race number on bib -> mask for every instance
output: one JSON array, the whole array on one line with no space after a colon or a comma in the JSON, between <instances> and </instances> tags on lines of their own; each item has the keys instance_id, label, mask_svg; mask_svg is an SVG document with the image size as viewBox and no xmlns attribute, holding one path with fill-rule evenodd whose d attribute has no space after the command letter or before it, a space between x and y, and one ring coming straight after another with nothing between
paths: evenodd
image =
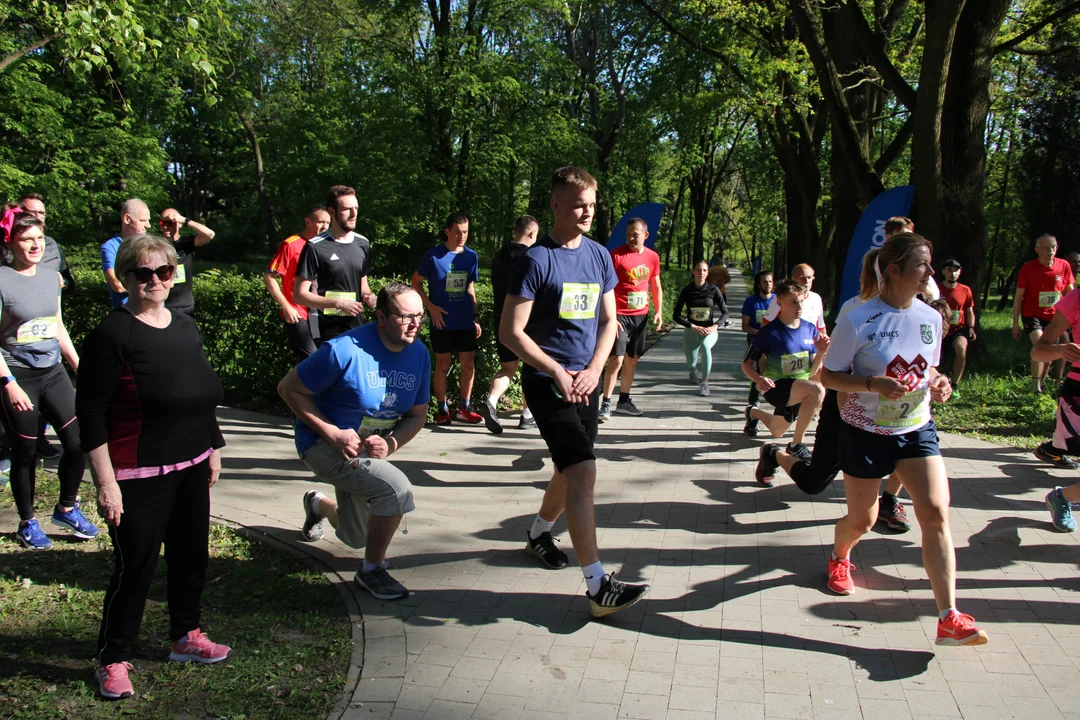
<instances>
[{"instance_id":1,"label":"race number on bib","mask_svg":"<svg viewBox=\"0 0 1080 720\"><path fill-rule=\"evenodd\" d=\"M781 355L781 372L786 377L808 373L810 363L809 354L809 350L796 353L786 354Z\"/></svg>"},{"instance_id":2,"label":"race number on bib","mask_svg":"<svg viewBox=\"0 0 1080 720\"><path fill-rule=\"evenodd\" d=\"M174 276L174 284L178 284L187 282L186 273L186 269L184 265L180 261L177 265Z\"/></svg>"},{"instance_id":3,"label":"race number on bib","mask_svg":"<svg viewBox=\"0 0 1080 720\"><path fill-rule=\"evenodd\" d=\"M343 299L356 300L356 293L347 291L327 291L324 296L329 299ZM327 316L348 316L348 313L336 308L322 309L322 315Z\"/></svg>"},{"instance_id":4,"label":"race number on bib","mask_svg":"<svg viewBox=\"0 0 1080 720\"><path fill-rule=\"evenodd\" d=\"M48 317L40 317L29 321L20 325L17 331L16 344L26 344L33 343L55 338L58 330L58 319L54 316Z\"/></svg>"},{"instance_id":5,"label":"race number on bib","mask_svg":"<svg viewBox=\"0 0 1080 720\"><path fill-rule=\"evenodd\" d=\"M958 325L960 322L960 310L952 310L950 324L953 325Z\"/></svg>"},{"instance_id":6,"label":"race number on bib","mask_svg":"<svg viewBox=\"0 0 1080 720\"><path fill-rule=\"evenodd\" d=\"M627 296L627 308L632 310L646 308L648 305L648 291L630 291Z\"/></svg>"},{"instance_id":7,"label":"race number on bib","mask_svg":"<svg viewBox=\"0 0 1080 720\"><path fill-rule=\"evenodd\" d=\"M1053 291L1039 292L1039 308L1051 308L1060 298L1060 293Z\"/></svg>"},{"instance_id":8,"label":"race number on bib","mask_svg":"<svg viewBox=\"0 0 1080 720\"><path fill-rule=\"evenodd\" d=\"M878 396L878 407L875 422L879 427L898 428L916 428L926 424L930 420L929 394L928 389L924 388L904 395L898 400L889 400L883 395Z\"/></svg>"},{"instance_id":9,"label":"race number on bib","mask_svg":"<svg viewBox=\"0 0 1080 720\"><path fill-rule=\"evenodd\" d=\"M563 283L560 302L559 317L566 319L590 319L596 316L596 309L600 295L600 285L595 283Z\"/></svg>"},{"instance_id":10,"label":"race number on bib","mask_svg":"<svg viewBox=\"0 0 1080 720\"><path fill-rule=\"evenodd\" d=\"M690 315L692 321L699 322L706 322L711 320L712 311L712 307L692 307L690 310Z\"/></svg>"},{"instance_id":11,"label":"race number on bib","mask_svg":"<svg viewBox=\"0 0 1080 720\"><path fill-rule=\"evenodd\" d=\"M462 271L452 271L447 273L446 279L445 290L448 296L452 298L459 298L467 292L468 276L466 272Z\"/></svg>"},{"instance_id":12,"label":"race number on bib","mask_svg":"<svg viewBox=\"0 0 1080 720\"><path fill-rule=\"evenodd\" d=\"M368 416L364 416L361 425L359 434L362 438L372 435L387 436L394 428L397 422L398 418L383 418Z\"/></svg>"},{"instance_id":13,"label":"race number on bib","mask_svg":"<svg viewBox=\"0 0 1080 720\"><path fill-rule=\"evenodd\" d=\"M763 309L756 309L755 313L756 317L756 323L760 326L766 315L769 309L765 308Z\"/></svg>"}]
</instances>

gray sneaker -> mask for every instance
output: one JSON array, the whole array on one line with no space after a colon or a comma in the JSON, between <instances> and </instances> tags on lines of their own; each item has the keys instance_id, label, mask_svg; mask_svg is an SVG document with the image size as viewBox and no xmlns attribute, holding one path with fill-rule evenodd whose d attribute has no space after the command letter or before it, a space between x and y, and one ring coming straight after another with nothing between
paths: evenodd
<instances>
[{"instance_id":1,"label":"gray sneaker","mask_svg":"<svg viewBox=\"0 0 1080 720\"><path fill-rule=\"evenodd\" d=\"M598 420L600 423L604 423L611 419L612 411L610 398L603 398L599 413Z\"/></svg>"},{"instance_id":2,"label":"gray sneaker","mask_svg":"<svg viewBox=\"0 0 1080 720\"><path fill-rule=\"evenodd\" d=\"M305 519L301 531L302 539L309 542L316 542L324 537L323 517L315 500L317 493L316 491L308 491L303 497L303 506L305 514Z\"/></svg>"},{"instance_id":3,"label":"gray sneaker","mask_svg":"<svg viewBox=\"0 0 1080 720\"><path fill-rule=\"evenodd\" d=\"M632 400L628 399L625 401L621 401L616 404L615 411L617 413L632 416L639 416L643 414L641 410L634 404Z\"/></svg>"},{"instance_id":4,"label":"gray sneaker","mask_svg":"<svg viewBox=\"0 0 1080 720\"><path fill-rule=\"evenodd\" d=\"M386 569L377 565L372 571L365 573L362 569L357 572L354 579L357 585L366 590L378 599L387 600L398 600L409 596L410 592L400 583L390 576Z\"/></svg>"}]
</instances>

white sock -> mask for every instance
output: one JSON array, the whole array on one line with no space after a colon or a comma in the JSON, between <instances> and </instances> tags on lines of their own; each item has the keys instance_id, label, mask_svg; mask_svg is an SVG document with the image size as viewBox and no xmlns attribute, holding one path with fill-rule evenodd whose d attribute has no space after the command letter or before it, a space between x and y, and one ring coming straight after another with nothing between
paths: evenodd
<instances>
[{"instance_id":1,"label":"white sock","mask_svg":"<svg viewBox=\"0 0 1080 720\"><path fill-rule=\"evenodd\" d=\"M522 418L523 418L527 419L532 418L532 414L531 409L530 409L526 407L523 411L522 414Z\"/></svg>"},{"instance_id":2,"label":"white sock","mask_svg":"<svg viewBox=\"0 0 1080 720\"><path fill-rule=\"evenodd\" d=\"M365 558L362 562L362 573L368 573L372 571L377 567L380 567L384 569L388 568L388 560L384 559L380 564L369 563Z\"/></svg>"},{"instance_id":3,"label":"white sock","mask_svg":"<svg viewBox=\"0 0 1080 720\"><path fill-rule=\"evenodd\" d=\"M841 558L838 558L834 551L831 554L831 559L832 561L836 561L840 559Z\"/></svg>"},{"instance_id":4,"label":"white sock","mask_svg":"<svg viewBox=\"0 0 1080 720\"><path fill-rule=\"evenodd\" d=\"M320 492L316 492L313 498L313 502L312 504L316 514L320 518L325 518L324 514L321 507L321 501L326 497Z\"/></svg>"},{"instance_id":5,"label":"white sock","mask_svg":"<svg viewBox=\"0 0 1080 720\"><path fill-rule=\"evenodd\" d=\"M956 608L947 608L939 613L939 621L945 621L948 617Z\"/></svg>"},{"instance_id":6,"label":"white sock","mask_svg":"<svg viewBox=\"0 0 1080 720\"><path fill-rule=\"evenodd\" d=\"M493 398L489 395L485 401L492 415L495 415L497 411L498 398Z\"/></svg>"},{"instance_id":7,"label":"white sock","mask_svg":"<svg viewBox=\"0 0 1080 720\"><path fill-rule=\"evenodd\" d=\"M587 585L588 594L595 596L599 592L604 575L603 565L598 561L581 568Z\"/></svg>"},{"instance_id":8,"label":"white sock","mask_svg":"<svg viewBox=\"0 0 1080 720\"><path fill-rule=\"evenodd\" d=\"M537 515L533 522L529 532L529 537L534 540L544 533L546 532L550 532L554 524L554 521L548 522L538 515Z\"/></svg>"}]
</instances>

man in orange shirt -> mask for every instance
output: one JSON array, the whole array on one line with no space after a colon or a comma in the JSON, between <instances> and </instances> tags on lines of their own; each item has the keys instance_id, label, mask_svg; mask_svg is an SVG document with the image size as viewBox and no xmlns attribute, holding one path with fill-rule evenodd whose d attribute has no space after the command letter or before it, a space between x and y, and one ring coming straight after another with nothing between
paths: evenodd
<instances>
[{"instance_id":1,"label":"man in orange shirt","mask_svg":"<svg viewBox=\"0 0 1080 720\"><path fill-rule=\"evenodd\" d=\"M939 367L949 369L947 356L952 355L952 373L950 378L954 387L958 385L963 375L966 365L966 355L969 343L976 340L973 293L970 287L958 282L962 269L961 265L956 259L948 259L943 266L943 281L940 287L942 297L948 304L951 311L951 316L948 330L942 344L942 359Z\"/></svg>"},{"instance_id":2,"label":"man in orange shirt","mask_svg":"<svg viewBox=\"0 0 1080 720\"><path fill-rule=\"evenodd\" d=\"M1013 306L1013 339L1019 341L1021 336L1021 325L1033 346L1054 317L1054 304L1074 288L1074 276L1068 261L1056 257L1058 245L1054 235L1045 234L1036 239L1035 248L1038 257L1022 266L1018 276ZM1049 370L1049 364L1032 360L1032 391L1039 394L1042 389L1042 382ZM1063 378L1064 364L1059 361L1057 374L1059 379Z\"/></svg>"},{"instance_id":3,"label":"man in orange shirt","mask_svg":"<svg viewBox=\"0 0 1080 720\"><path fill-rule=\"evenodd\" d=\"M299 362L314 353L316 349L314 339L318 329L311 327L308 309L296 303L294 297L294 282L300 255L308 240L325 231L329 227L330 216L324 205L318 205L311 208L304 220L304 230L283 240L263 277L267 290L280 308L280 314L285 322L289 342Z\"/></svg>"}]
</instances>

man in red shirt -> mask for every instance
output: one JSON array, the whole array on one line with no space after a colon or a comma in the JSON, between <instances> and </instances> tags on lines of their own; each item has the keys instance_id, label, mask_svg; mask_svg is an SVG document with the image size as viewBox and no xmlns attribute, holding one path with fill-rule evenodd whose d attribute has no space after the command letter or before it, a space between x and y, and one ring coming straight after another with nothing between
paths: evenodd
<instances>
[{"instance_id":1,"label":"man in red shirt","mask_svg":"<svg viewBox=\"0 0 1080 720\"><path fill-rule=\"evenodd\" d=\"M606 422L611 416L611 397L621 368L620 395L614 412L635 416L642 414L629 396L638 360L644 352L647 332L650 288L655 309L654 321L658 331L662 326L663 297L658 254L644 244L649 235L647 223L638 217L628 220L626 232L627 242L612 252L612 259L618 281L614 291L618 324L618 332L604 378L603 398L599 416L599 422Z\"/></svg>"},{"instance_id":2,"label":"man in red shirt","mask_svg":"<svg viewBox=\"0 0 1080 720\"><path fill-rule=\"evenodd\" d=\"M973 293L970 287L958 282L962 269L961 265L956 259L948 259L943 266L943 281L940 288L942 298L947 302L951 312L949 327L942 345L942 359L939 367L948 369L949 364L947 357L952 356L952 367L951 380L954 387L959 384L966 366L966 355L969 343L976 340Z\"/></svg>"},{"instance_id":3,"label":"man in red shirt","mask_svg":"<svg viewBox=\"0 0 1080 720\"><path fill-rule=\"evenodd\" d=\"M1045 234L1036 239L1035 248L1038 257L1022 266L1019 273L1013 307L1013 338L1018 341L1021 335L1021 324L1033 346L1054 317L1054 304L1074 288L1074 277L1068 261L1056 257L1057 241L1053 235ZM1032 388L1034 393L1041 393L1043 380L1049 369L1049 365L1032 360ZM1064 363L1059 361L1057 372L1059 380L1063 377Z\"/></svg>"},{"instance_id":4,"label":"man in red shirt","mask_svg":"<svg viewBox=\"0 0 1080 720\"><path fill-rule=\"evenodd\" d=\"M294 281L300 255L308 240L327 230L330 222L330 216L324 205L315 205L304 219L304 230L283 240L263 277L268 291L280 308L280 313L285 322L289 343L300 362L316 351L314 339L317 329L311 327L307 308L296 303L294 299Z\"/></svg>"}]
</instances>

